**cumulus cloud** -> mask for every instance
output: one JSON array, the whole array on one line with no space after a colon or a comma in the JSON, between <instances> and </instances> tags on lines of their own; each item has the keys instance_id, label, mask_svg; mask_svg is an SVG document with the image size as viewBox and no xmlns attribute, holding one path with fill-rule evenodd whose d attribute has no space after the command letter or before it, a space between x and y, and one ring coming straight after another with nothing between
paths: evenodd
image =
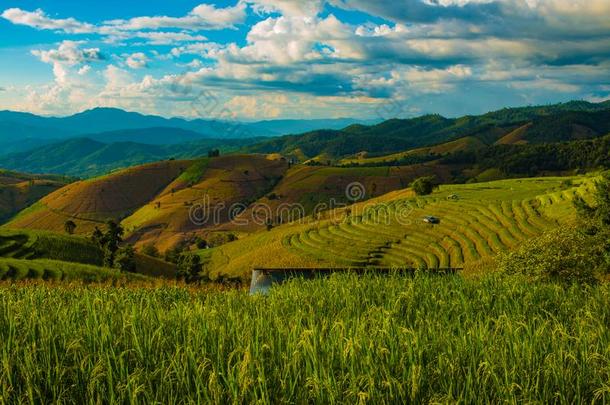
<instances>
[{"instance_id":1,"label":"cumulus cloud","mask_svg":"<svg viewBox=\"0 0 610 405\"><path fill-rule=\"evenodd\" d=\"M105 25L116 28L122 31L129 30L159 29L164 28L175 28L191 30L215 30L229 28L234 28L236 24L242 23L246 17L246 5L239 2L236 6L224 8L217 8L213 5L206 4L202 4L196 7L185 16L181 17L156 16L152 17L147 16L134 18L127 20L117 20L107 21Z\"/></svg>"},{"instance_id":2,"label":"cumulus cloud","mask_svg":"<svg viewBox=\"0 0 610 405\"><path fill-rule=\"evenodd\" d=\"M14 24L27 26L44 30L60 30L69 33L79 34L86 33L91 33L96 31L95 25L79 22L73 18L61 19L54 19L49 17L43 10L39 9L31 12L16 8L11 8L4 11L1 16Z\"/></svg>"},{"instance_id":3,"label":"cumulus cloud","mask_svg":"<svg viewBox=\"0 0 610 405\"><path fill-rule=\"evenodd\" d=\"M310 16L308 17L316 16L322 9L324 4L324 0L309 0L305 1L301 0L247 0L252 6L255 12L259 14L281 13L282 15L289 16Z\"/></svg>"},{"instance_id":4,"label":"cumulus cloud","mask_svg":"<svg viewBox=\"0 0 610 405\"><path fill-rule=\"evenodd\" d=\"M82 76L85 75L91 71L91 66L89 65L85 65L78 70L78 74Z\"/></svg>"},{"instance_id":5,"label":"cumulus cloud","mask_svg":"<svg viewBox=\"0 0 610 405\"><path fill-rule=\"evenodd\" d=\"M99 48L89 48L81 49L79 46L84 42L66 40L61 43L57 49L43 50L32 50L31 53L45 63L53 65L53 72L57 83L65 86L68 82L69 68L86 63L100 61L105 59Z\"/></svg>"},{"instance_id":6,"label":"cumulus cloud","mask_svg":"<svg viewBox=\"0 0 610 405\"><path fill-rule=\"evenodd\" d=\"M99 48L92 48L82 49L78 47L85 42L79 41L74 41L66 40L61 43L57 49L45 50L33 50L32 54L40 58L40 60L46 63L55 63L53 62L66 63L72 65L85 62L98 61L105 59Z\"/></svg>"},{"instance_id":7,"label":"cumulus cloud","mask_svg":"<svg viewBox=\"0 0 610 405\"><path fill-rule=\"evenodd\" d=\"M126 57L125 61L126 65L132 69L140 69L148 67L149 58L145 54L141 52L137 52L130 55L125 55Z\"/></svg>"},{"instance_id":8,"label":"cumulus cloud","mask_svg":"<svg viewBox=\"0 0 610 405\"><path fill-rule=\"evenodd\" d=\"M1 16L14 24L27 26L41 30L53 30L71 34L85 34L94 33L106 37L109 42L138 38L147 40L152 44L157 45L174 44L180 42L202 41L207 39L203 36L192 32L203 30L220 30L234 27L245 21L247 5L240 2L236 6L224 8L217 8L213 5L203 4L196 7L185 16L181 17L156 16L150 17L146 16L133 18L128 20L112 20L97 24L81 22L73 18L59 19L51 18L42 10L28 11L17 8L11 8L4 11ZM163 29L180 29L180 32L172 31L159 31Z\"/></svg>"},{"instance_id":9,"label":"cumulus cloud","mask_svg":"<svg viewBox=\"0 0 610 405\"><path fill-rule=\"evenodd\" d=\"M57 49L32 51L40 60L53 66L55 84L35 93L31 98L48 106L60 99L91 102L146 111L162 107L188 116L188 103L202 90L213 90L223 95L222 103L234 115L251 118L258 116L271 117L294 114L338 112L348 116L359 108L370 110L391 98L411 105L405 110L410 112L424 110L416 105L471 92L481 100L489 100L491 94L511 94L505 99L532 102L532 97L554 94L563 97L580 94L601 97L609 93L599 85L608 85L607 73L610 69L610 2L606 0L295 0L240 0L225 9L205 3L175 16L152 15L90 24L70 18L54 19L40 10L30 12L14 8L4 11L1 16L16 24L71 34L99 34L103 42L119 43L134 48L114 56L113 64L105 67L101 74L89 74L103 57L101 50L78 42L65 41ZM230 34L231 41L217 42L210 40L224 37L200 32L233 28L251 21L246 34ZM153 77L145 70L152 57L158 66L184 72ZM360 12L357 23L345 18L344 10ZM84 79L103 80L93 92ZM150 45L173 45L168 53L167 48L150 49Z\"/></svg>"}]
</instances>

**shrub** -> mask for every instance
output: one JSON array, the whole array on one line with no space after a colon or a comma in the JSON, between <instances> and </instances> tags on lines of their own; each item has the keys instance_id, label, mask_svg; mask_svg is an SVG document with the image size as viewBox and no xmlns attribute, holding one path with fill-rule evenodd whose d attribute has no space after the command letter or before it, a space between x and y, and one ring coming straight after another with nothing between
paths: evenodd
<instances>
[{"instance_id":1,"label":"shrub","mask_svg":"<svg viewBox=\"0 0 610 405\"><path fill-rule=\"evenodd\" d=\"M417 195L428 195L432 193L437 186L436 182L436 178L433 176L428 176L424 177L421 177L415 180L411 184L411 186Z\"/></svg>"},{"instance_id":2,"label":"shrub","mask_svg":"<svg viewBox=\"0 0 610 405\"><path fill-rule=\"evenodd\" d=\"M73 235L77 227L77 225L71 220L69 220L65 222L64 227L65 232L70 235Z\"/></svg>"},{"instance_id":3,"label":"shrub","mask_svg":"<svg viewBox=\"0 0 610 405\"><path fill-rule=\"evenodd\" d=\"M196 247L199 249L204 249L208 247L208 242L200 237L196 237L195 242Z\"/></svg>"},{"instance_id":4,"label":"shrub","mask_svg":"<svg viewBox=\"0 0 610 405\"><path fill-rule=\"evenodd\" d=\"M542 235L524 244L518 250L502 255L499 260L499 269L508 274L522 274L530 276L537 280L546 281L593 282L599 267L599 254L589 235L578 227L572 225L557 228Z\"/></svg>"},{"instance_id":5,"label":"shrub","mask_svg":"<svg viewBox=\"0 0 610 405\"><path fill-rule=\"evenodd\" d=\"M159 252L158 250L153 243L149 243L145 245L144 245L142 249L142 253L145 255L156 258L159 257Z\"/></svg>"},{"instance_id":6,"label":"shrub","mask_svg":"<svg viewBox=\"0 0 610 405\"><path fill-rule=\"evenodd\" d=\"M164 258L165 261L171 263L177 264L180 258L180 255L185 251L187 247L185 243L181 242L172 248L167 250L165 253Z\"/></svg>"},{"instance_id":7,"label":"shrub","mask_svg":"<svg viewBox=\"0 0 610 405\"><path fill-rule=\"evenodd\" d=\"M122 272L126 272L133 273L136 271L135 252L131 245L127 245L117 250L114 261L114 267Z\"/></svg>"},{"instance_id":8,"label":"shrub","mask_svg":"<svg viewBox=\"0 0 610 405\"><path fill-rule=\"evenodd\" d=\"M179 257L178 263L178 278L184 279L187 283L191 283L200 280L200 274L202 270L201 260L200 256L193 254L184 254Z\"/></svg>"}]
</instances>

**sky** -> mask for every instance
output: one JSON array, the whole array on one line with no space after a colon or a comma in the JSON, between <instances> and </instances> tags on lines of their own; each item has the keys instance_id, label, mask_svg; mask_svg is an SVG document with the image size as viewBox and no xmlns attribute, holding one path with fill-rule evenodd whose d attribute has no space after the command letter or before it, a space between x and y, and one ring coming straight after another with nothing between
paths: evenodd
<instances>
[{"instance_id":1,"label":"sky","mask_svg":"<svg viewBox=\"0 0 610 405\"><path fill-rule=\"evenodd\" d=\"M64 116L95 107L113 107L149 114L195 118L252 120L293 118L300 119L350 117L362 119L401 118L436 112L448 117L482 113L504 107L562 102L577 99L600 101L610 98L610 0L223 0L206 2L183 0L108 0L101 2L70 0L0 0L0 108L46 115Z\"/></svg>"}]
</instances>

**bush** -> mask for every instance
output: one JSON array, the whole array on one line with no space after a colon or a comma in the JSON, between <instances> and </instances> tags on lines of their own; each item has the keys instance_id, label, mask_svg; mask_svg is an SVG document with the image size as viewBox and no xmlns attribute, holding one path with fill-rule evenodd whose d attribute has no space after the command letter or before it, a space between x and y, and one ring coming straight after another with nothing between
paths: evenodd
<instances>
[{"instance_id":1,"label":"bush","mask_svg":"<svg viewBox=\"0 0 610 405\"><path fill-rule=\"evenodd\" d=\"M116 256L114 260L114 267L118 269L123 272L127 272L132 273L136 272L135 251L131 245L126 245L118 250L116 253Z\"/></svg>"},{"instance_id":2,"label":"bush","mask_svg":"<svg viewBox=\"0 0 610 405\"><path fill-rule=\"evenodd\" d=\"M502 255L499 260L499 269L508 274L521 274L532 276L535 280L550 281L583 282L587 283L595 281L596 274L599 270L600 258L596 243L592 240L593 236L589 235L581 228L572 225L557 228L527 242L515 251Z\"/></svg>"},{"instance_id":3,"label":"bush","mask_svg":"<svg viewBox=\"0 0 610 405\"><path fill-rule=\"evenodd\" d=\"M199 281L201 278L200 274L202 270L201 257L195 254L183 254L178 261L178 278L184 279L188 283Z\"/></svg>"},{"instance_id":4,"label":"bush","mask_svg":"<svg viewBox=\"0 0 610 405\"><path fill-rule=\"evenodd\" d=\"M411 186L417 195L428 195L432 193L437 186L436 182L436 178L433 176L425 176L427 177L422 177L415 180L411 183Z\"/></svg>"},{"instance_id":5,"label":"bush","mask_svg":"<svg viewBox=\"0 0 610 405\"><path fill-rule=\"evenodd\" d=\"M145 245L144 245L142 249L142 253L145 255L152 257L158 258L160 256L158 250L153 243L149 243Z\"/></svg>"},{"instance_id":6,"label":"bush","mask_svg":"<svg viewBox=\"0 0 610 405\"><path fill-rule=\"evenodd\" d=\"M64 227L65 232L70 235L73 235L77 227L77 225L71 220L69 220L65 222Z\"/></svg>"},{"instance_id":7,"label":"bush","mask_svg":"<svg viewBox=\"0 0 610 405\"><path fill-rule=\"evenodd\" d=\"M186 246L182 243L181 243L166 251L164 256L164 260L169 263L172 263L177 264L181 254L186 250Z\"/></svg>"}]
</instances>

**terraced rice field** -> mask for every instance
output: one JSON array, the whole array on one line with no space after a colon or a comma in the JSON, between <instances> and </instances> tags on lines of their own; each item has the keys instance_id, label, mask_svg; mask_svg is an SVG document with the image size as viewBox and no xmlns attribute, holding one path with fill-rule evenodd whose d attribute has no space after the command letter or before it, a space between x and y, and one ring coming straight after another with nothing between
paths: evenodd
<instances>
[{"instance_id":1,"label":"terraced rice field","mask_svg":"<svg viewBox=\"0 0 610 405\"><path fill-rule=\"evenodd\" d=\"M27 260L0 258L0 281L44 280L47 281L69 281L104 282L121 279L130 280L146 280L146 277L138 274L126 273L122 273L117 270L109 269L83 264L52 260Z\"/></svg>"},{"instance_id":2,"label":"terraced rice field","mask_svg":"<svg viewBox=\"0 0 610 405\"><path fill-rule=\"evenodd\" d=\"M0 280L41 279L47 279L62 280L71 277L88 280L95 280L91 276L96 270L100 272L99 282L115 278L114 269L110 275L101 267L103 262L103 252L86 239L82 237L63 235L41 231L1 231L0 233L0 258L2 271L0 275ZM136 271L140 274L151 277L175 278L176 270L174 265L145 255L136 254Z\"/></svg>"},{"instance_id":3,"label":"terraced rice field","mask_svg":"<svg viewBox=\"0 0 610 405\"><path fill-rule=\"evenodd\" d=\"M0 235L0 257L23 259L28 259L34 256L35 252L27 235L22 235L18 234L16 235Z\"/></svg>"},{"instance_id":4,"label":"terraced rice field","mask_svg":"<svg viewBox=\"0 0 610 405\"><path fill-rule=\"evenodd\" d=\"M289 249L317 259L327 258L346 266L391 266L424 268L457 267L492 256L512 248L558 225L560 220L568 218L573 211L571 202L575 195L588 196L592 185L591 179L574 179L574 186L568 189L560 189L560 178L509 180L472 185L456 185L443 187L430 197L402 198L354 208L352 214L346 213L343 218L322 222L305 230L288 235L284 240L284 245ZM425 223L422 218L429 215L439 218L441 223L433 225Z\"/></svg>"}]
</instances>

